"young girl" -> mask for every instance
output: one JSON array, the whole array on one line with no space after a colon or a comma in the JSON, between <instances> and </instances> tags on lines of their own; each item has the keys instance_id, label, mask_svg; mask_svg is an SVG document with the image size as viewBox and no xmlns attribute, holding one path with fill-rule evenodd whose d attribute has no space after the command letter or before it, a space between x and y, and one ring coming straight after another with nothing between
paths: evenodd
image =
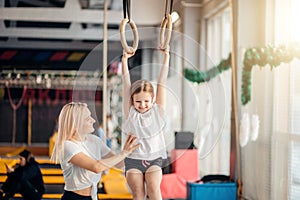
<instances>
[{"instance_id":1,"label":"young girl","mask_svg":"<svg viewBox=\"0 0 300 200\"><path fill-rule=\"evenodd\" d=\"M101 172L113 166L121 167L123 159L127 156L134 150L140 146L135 144L136 140L136 137L129 134L122 151L116 155L110 150L100 138L95 135L91 134L94 130L93 125L95 121L91 116L91 113L85 103L76 103L72 102L65 105L62 109L59 116L58 131L58 136L56 141L51 159L56 162L60 162L64 177L65 182L64 193L61 200L97 200L97 185L101 177Z\"/></svg>"},{"instance_id":2,"label":"young girl","mask_svg":"<svg viewBox=\"0 0 300 200\"><path fill-rule=\"evenodd\" d=\"M165 106L165 85L169 68L169 50L162 50L164 58L157 84L156 98L154 100L154 93L152 84L148 81L144 80L138 80L131 85L130 77L128 67L128 58L132 57L135 53L123 53L122 62L123 84L123 90L124 94L123 105L126 119L124 125L124 129L125 133L129 131L135 134L141 146L125 159L125 165L126 177L128 184L132 191L134 200L145 200L146 192L150 200L161 200L160 184L162 179L162 159L167 158L163 132L166 122L164 114Z\"/></svg>"}]
</instances>

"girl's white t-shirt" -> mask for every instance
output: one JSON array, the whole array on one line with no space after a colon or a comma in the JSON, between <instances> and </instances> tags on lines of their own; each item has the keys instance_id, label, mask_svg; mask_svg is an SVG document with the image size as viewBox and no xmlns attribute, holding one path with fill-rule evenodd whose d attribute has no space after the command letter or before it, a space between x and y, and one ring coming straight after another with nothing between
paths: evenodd
<instances>
[{"instance_id":1,"label":"girl's white t-shirt","mask_svg":"<svg viewBox=\"0 0 300 200\"><path fill-rule=\"evenodd\" d=\"M72 157L77 154L81 152L94 159L99 160L110 152L110 150L102 140L98 137L92 134L88 134L85 141L81 142L75 142L67 140L64 145L64 157L61 161L61 166L63 173L64 177L65 185L64 189L68 191L81 190L92 186L92 193L91 195L93 200L98 200L97 193L97 185L100 180L102 172L97 174L93 172L79 167L69 162Z\"/></svg>"},{"instance_id":2,"label":"girl's white t-shirt","mask_svg":"<svg viewBox=\"0 0 300 200\"><path fill-rule=\"evenodd\" d=\"M132 105L129 112L128 118L125 122L123 127L123 131L125 135L132 134L136 135L138 139L137 143L141 144L139 148L134 151L128 156L129 158L147 160L153 160L160 157L167 158L166 147L163 133L166 126L166 116L161 108L155 103L154 103L151 109L144 113L139 113Z\"/></svg>"}]
</instances>

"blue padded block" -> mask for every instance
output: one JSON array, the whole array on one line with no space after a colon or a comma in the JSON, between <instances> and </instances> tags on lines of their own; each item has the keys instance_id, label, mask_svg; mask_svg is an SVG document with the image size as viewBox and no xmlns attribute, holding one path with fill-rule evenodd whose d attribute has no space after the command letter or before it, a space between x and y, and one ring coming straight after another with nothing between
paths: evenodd
<instances>
[{"instance_id":1,"label":"blue padded block","mask_svg":"<svg viewBox=\"0 0 300 200\"><path fill-rule=\"evenodd\" d=\"M187 200L236 200L237 198L237 188L236 183L232 182L226 183L205 183L201 184L197 183L193 183L187 182Z\"/></svg>"}]
</instances>

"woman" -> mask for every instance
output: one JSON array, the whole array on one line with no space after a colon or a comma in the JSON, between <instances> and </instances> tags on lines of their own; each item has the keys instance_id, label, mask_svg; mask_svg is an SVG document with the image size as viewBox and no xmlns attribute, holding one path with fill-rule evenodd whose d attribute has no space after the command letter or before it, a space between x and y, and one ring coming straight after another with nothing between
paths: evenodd
<instances>
[{"instance_id":1,"label":"woman","mask_svg":"<svg viewBox=\"0 0 300 200\"><path fill-rule=\"evenodd\" d=\"M65 183L65 191L62 197L62 200L97 200L97 185L100 180L102 172L114 166L119 167L124 166L123 161L131 152L139 147L139 144L134 144L136 141L136 137L132 135L128 136L122 151L118 154L115 155L105 144L100 138L90 133L94 131L93 125L95 121L91 116L91 113L85 103L76 102L72 102L65 105L62 109L59 116L58 136L53 150L52 158L56 163L60 162L64 177Z\"/></svg>"},{"instance_id":2,"label":"woman","mask_svg":"<svg viewBox=\"0 0 300 200\"><path fill-rule=\"evenodd\" d=\"M11 168L6 165L7 173L7 178L4 184L2 185L0 195L0 199L7 200L14 196L15 193L20 193L24 200L40 200L45 191L44 184L39 166L39 165L35 160L32 154L28 150L24 150L19 154L20 158L20 163L15 166Z\"/></svg>"}]
</instances>

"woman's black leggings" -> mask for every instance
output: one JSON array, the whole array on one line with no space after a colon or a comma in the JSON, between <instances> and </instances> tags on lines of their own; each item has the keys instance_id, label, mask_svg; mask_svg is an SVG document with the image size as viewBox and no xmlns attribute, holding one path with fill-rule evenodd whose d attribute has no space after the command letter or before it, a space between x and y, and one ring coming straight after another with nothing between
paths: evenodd
<instances>
[{"instance_id":1,"label":"woman's black leggings","mask_svg":"<svg viewBox=\"0 0 300 200\"><path fill-rule=\"evenodd\" d=\"M75 193L71 191L67 191L65 190L63 195L61 199L62 200L92 200L91 196L83 196Z\"/></svg>"}]
</instances>

